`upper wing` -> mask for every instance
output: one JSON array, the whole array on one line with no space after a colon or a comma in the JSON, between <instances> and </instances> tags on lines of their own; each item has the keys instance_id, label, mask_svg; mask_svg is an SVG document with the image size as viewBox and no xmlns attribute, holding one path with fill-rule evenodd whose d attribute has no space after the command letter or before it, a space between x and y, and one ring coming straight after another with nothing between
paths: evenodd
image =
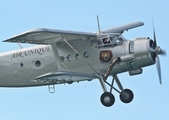
<instances>
[{"instance_id":1,"label":"upper wing","mask_svg":"<svg viewBox=\"0 0 169 120\"><path fill-rule=\"evenodd\" d=\"M53 41L58 42L64 41L62 40L65 39L70 42L71 41L77 40L88 39L92 37L96 37L95 38L98 36L94 33L81 32L71 31L57 30L41 28L40 29L36 29L28 31L25 32L17 35L9 39L2 41L5 42L9 42L22 43L39 44L49 44L53 42Z\"/></svg>"},{"instance_id":2,"label":"upper wing","mask_svg":"<svg viewBox=\"0 0 169 120\"><path fill-rule=\"evenodd\" d=\"M40 28L41 29L36 29L28 31L25 32L17 35L9 39L2 41L5 42L9 42L22 43L39 44L49 44L53 42L53 41L58 42L64 41L62 40L65 39L70 42L70 41L86 39L93 38L97 38L97 34L96 33L84 32L71 31L59 30L50 29ZM127 30L144 25L144 23L142 22L135 22L133 23L132 23L109 29L101 31L103 33L122 33L126 30Z\"/></svg>"},{"instance_id":3,"label":"upper wing","mask_svg":"<svg viewBox=\"0 0 169 120\"><path fill-rule=\"evenodd\" d=\"M144 23L142 22L134 22L132 23L131 23L124 25L113 28L111 28L106 30L100 31L103 33L122 33L126 30L127 30L137 27L144 25Z\"/></svg>"}]
</instances>

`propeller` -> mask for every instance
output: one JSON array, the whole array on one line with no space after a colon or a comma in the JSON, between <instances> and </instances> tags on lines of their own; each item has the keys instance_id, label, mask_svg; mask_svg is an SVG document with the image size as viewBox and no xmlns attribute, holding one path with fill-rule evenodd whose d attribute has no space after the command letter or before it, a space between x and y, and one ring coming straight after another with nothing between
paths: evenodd
<instances>
[{"instance_id":1,"label":"propeller","mask_svg":"<svg viewBox=\"0 0 169 120\"><path fill-rule=\"evenodd\" d=\"M158 74L159 78L160 85L161 83L162 85L161 71L160 60L158 55L161 55L166 56L166 52L163 50L158 46L157 45L156 35L154 26L154 22L153 25L153 32L154 40L154 44L155 48L150 50L151 52L155 52L156 54L155 60ZM152 22L153 22L153 21L152 20Z\"/></svg>"},{"instance_id":2,"label":"propeller","mask_svg":"<svg viewBox=\"0 0 169 120\"><path fill-rule=\"evenodd\" d=\"M156 65L159 78L160 85L161 83L162 85L161 72L160 60L158 56L157 55L155 61L156 59Z\"/></svg>"}]
</instances>

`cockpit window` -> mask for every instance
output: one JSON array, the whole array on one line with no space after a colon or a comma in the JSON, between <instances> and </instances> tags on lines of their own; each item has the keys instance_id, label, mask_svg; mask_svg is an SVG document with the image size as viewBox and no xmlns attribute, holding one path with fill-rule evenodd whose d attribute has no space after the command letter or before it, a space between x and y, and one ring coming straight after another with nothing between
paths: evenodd
<instances>
[{"instance_id":1,"label":"cockpit window","mask_svg":"<svg viewBox=\"0 0 169 120\"><path fill-rule=\"evenodd\" d=\"M123 37L121 34L115 33L117 34L112 34L99 36L97 40L92 40L91 42L92 46L99 48L102 47L107 47L121 45L125 39Z\"/></svg>"},{"instance_id":2,"label":"cockpit window","mask_svg":"<svg viewBox=\"0 0 169 120\"><path fill-rule=\"evenodd\" d=\"M111 43L111 39L109 38L103 38L102 40L103 44L107 44Z\"/></svg>"},{"instance_id":3,"label":"cockpit window","mask_svg":"<svg viewBox=\"0 0 169 120\"><path fill-rule=\"evenodd\" d=\"M112 37L109 38L111 39L113 44L116 45L122 44L123 40L124 41L122 37L119 35L115 35Z\"/></svg>"}]
</instances>

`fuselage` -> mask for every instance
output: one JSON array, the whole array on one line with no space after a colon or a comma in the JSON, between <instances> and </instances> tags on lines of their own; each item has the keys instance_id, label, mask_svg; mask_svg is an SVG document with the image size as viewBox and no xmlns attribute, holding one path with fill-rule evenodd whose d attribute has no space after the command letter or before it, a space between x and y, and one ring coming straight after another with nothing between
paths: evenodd
<instances>
[{"instance_id":1,"label":"fuselage","mask_svg":"<svg viewBox=\"0 0 169 120\"><path fill-rule=\"evenodd\" d=\"M52 55L52 50L50 46L36 46L29 48L16 50L14 51L2 53L0 55L0 68L1 66L0 73L0 86L3 87L13 87L37 85L39 85L35 82L31 82L33 81L30 81L39 75L47 73L50 71L52 71L55 69L57 69L57 67L54 63L54 58ZM38 62L36 61L40 61L41 66L37 66Z\"/></svg>"},{"instance_id":2,"label":"fuselage","mask_svg":"<svg viewBox=\"0 0 169 120\"><path fill-rule=\"evenodd\" d=\"M125 41L121 44L116 46L108 46L97 48L92 46L91 42L77 43L71 43L73 47L77 50L80 56L76 56L77 54L70 48L66 44L60 45L59 52L60 57L56 58L54 56L52 47L49 45L39 45L28 48L21 49L4 53L0 53L0 87L22 87L37 86L46 85L48 83L35 81L35 78L42 75L53 72L57 72L58 70L57 60L61 61L64 70L69 71L88 74L94 74L99 73L104 74L109 66L110 62L115 58L126 55L130 54L134 54L134 60L130 61L117 63L113 68L109 74L112 75L132 70L136 70L149 65L154 64L150 54L147 50L149 46L149 41L144 39L142 42L133 42L133 46L131 46L131 41ZM142 48L138 48L141 44L146 47ZM137 51L137 54L133 53Z\"/></svg>"}]
</instances>

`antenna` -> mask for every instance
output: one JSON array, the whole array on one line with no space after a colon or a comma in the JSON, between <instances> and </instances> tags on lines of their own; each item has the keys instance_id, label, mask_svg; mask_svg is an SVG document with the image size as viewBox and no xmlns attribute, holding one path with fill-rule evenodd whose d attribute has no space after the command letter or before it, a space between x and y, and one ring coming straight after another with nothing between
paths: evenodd
<instances>
[{"instance_id":1,"label":"antenna","mask_svg":"<svg viewBox=\"0 0 169 120\"><path fill-rule=\"evenodd\" d=\"M98 32L100 36L101 33L100 28L99 19L98 15L97 14L97 18L98 28Z\"/></svg>"}]
</instances>

